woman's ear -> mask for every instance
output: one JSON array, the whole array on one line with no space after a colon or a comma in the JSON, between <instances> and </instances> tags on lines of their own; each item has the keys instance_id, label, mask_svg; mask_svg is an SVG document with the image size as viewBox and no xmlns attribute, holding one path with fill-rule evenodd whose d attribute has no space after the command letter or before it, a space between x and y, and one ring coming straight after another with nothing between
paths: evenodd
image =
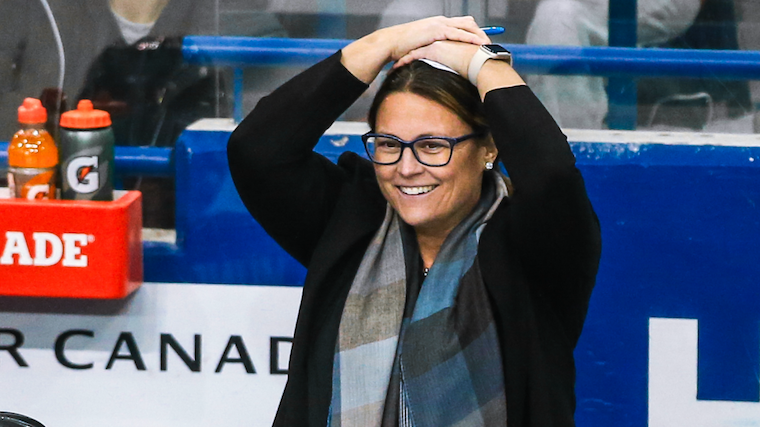
<instances>
[{"instance_id":1,"label":"woman's ear","mask_svg":"<svg viewBox=\"0 0 760 427\"><path fill-rule=\"evenodd\" d=\"M495 163L498 156L498 149L495 145L492 136L489 135L484 143L483 147L485 148L485 157L484 161L487 162Z\"/></svg>"}]
</instances>

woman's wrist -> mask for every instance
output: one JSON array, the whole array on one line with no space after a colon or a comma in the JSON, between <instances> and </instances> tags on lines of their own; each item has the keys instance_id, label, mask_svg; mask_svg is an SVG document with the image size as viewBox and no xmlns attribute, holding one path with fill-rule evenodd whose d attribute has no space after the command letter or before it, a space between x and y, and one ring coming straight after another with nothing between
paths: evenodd
<instances>
[{"instance_id":1,"label":"woman's wrist","mask_svg":"<svg viewBox=\"0 0 760 427\"><path fill-rule=\"evenodd\" d=\"M347 70L360 80L367 84L371 83L387 63L391 61L391 52L388 44L384 36L384 30L379 30L353 42L342 49L342 53L341 62Z\"/></svg>"},{"instance_id":2,"label":"woman's wrist","mask_svg":"<svg viewBox=\"0 0 760 427\"><path fill-rule=\"evenodd\" d=\"M491 59L484 63L477 77L477 87L482 100L489 91L496 89L522 85L526 84L516 71L505 61Z\"/></svg>"}]
</instances>

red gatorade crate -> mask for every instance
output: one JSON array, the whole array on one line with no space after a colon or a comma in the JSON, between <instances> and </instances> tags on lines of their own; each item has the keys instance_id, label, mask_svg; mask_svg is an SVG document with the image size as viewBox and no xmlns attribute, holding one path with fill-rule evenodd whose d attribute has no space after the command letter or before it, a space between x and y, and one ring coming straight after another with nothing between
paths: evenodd
<instances>
[{"instance_id":1,"label":"red gatorade crate","mask_svg":"<svg viewBox=\"0 0 760 427\"><path fill-rule=\"evenodd\" d=\"M0 191L0 230L0 295L21 296L111 299L123 298L139 287L143 281L141 193L137 191L117 192L112 202L95 201L43 200L8 199L7 188Z\"/></svg>"}]
</instances>

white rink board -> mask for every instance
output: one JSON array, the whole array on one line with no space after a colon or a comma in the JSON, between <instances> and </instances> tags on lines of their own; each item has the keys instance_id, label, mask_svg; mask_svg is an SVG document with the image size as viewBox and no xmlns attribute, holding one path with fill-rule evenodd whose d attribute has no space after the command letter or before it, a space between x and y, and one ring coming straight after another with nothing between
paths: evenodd
<instances>
[{"instance_id":1,"label":"white rink board","mask_svg":"<svg viewBox=\"0 0 760 427\"><path fill-rule=\"evenodd\" d=\"M164 284L145 284L131 297L106 314L91 314L102 310L79 310L77 314L0 312L0 350L0 400L0 411L18 412L39 420L48 427L152 427L228 425L233 426L270 426L286 381L286 374L271 374L271 337L292 337L301 294L301 287ZM195 362L195 341L199 335L201 346L199 372L193 372L170 345L164 345L165 369L161 368L161 334L170 335ZM69 363L82 366L93 364L90 369L72 369L64 366L54 349L62 334L74 330L86 331L68 338L61 353ZM278 354L276 369L286 370L291 345L285 340L278 340ZM23 344L16 350L28 367L21 367L8 350L19 336L7 331L14 330L23 335ZM241 343L247 352L255 373L248 373L240 353ZM133 337L136 350L130 350L124 333ZM138 369L137 352L145 370ZM224 358L220 373L215 372ZM236 342L225 352L231 340Z\"/></svg>"}]
</instances>

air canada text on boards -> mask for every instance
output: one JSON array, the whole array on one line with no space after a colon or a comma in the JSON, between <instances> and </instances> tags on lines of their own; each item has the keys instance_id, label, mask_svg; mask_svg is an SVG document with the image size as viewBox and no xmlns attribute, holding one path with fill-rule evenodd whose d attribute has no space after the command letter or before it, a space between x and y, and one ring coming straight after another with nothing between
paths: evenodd
<instances>
[{"instance_id":1,"label":"air canada text on boards","mask_svg":"<svg viewBox=\"0 0 760 427\"><path fill-rule=\"evenodd\" d=\"M198 373L202 371L203 354L201 345L202 339L201 334L194 334L193 348L191 352L182 347L172 334L162 333L158 338L160 346L160 371L169 371L168 353L174 353L183 361L184 368L177 367L171 369L187 369L191 372ZM115 338L113 347L108 360L102 368L110 371L117 363L132 365L136 371L144 371L148 369L141 351L132 333L124 330ZM234 364L241 365L246 374L257 374L256 370L242 336L230 335L224 348L220 348L213 355L215 366L214 373L220 373L227 365ZM94 361L72 360L67 353L67 344L70 339L75 337L86 339L95 337L95 331L84 329L72 329L61 332L51 344L56 362L67 368L75 370L87 370L96 368ZM0 328L0 354L6 351L20 368L31 368L23 356L25 337L18 329ZM292 343L292 337L270 337L269 347L270 365L269 373L275 375L287 375L288 370L282 366L287 366L287 353L282 346Z\"/></svg>"}]
</instances>

